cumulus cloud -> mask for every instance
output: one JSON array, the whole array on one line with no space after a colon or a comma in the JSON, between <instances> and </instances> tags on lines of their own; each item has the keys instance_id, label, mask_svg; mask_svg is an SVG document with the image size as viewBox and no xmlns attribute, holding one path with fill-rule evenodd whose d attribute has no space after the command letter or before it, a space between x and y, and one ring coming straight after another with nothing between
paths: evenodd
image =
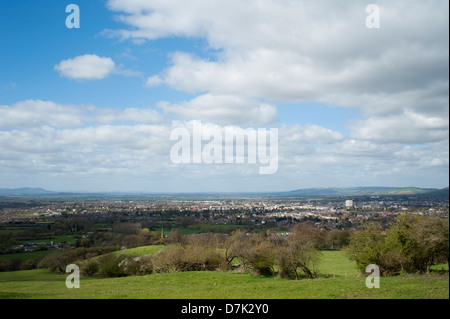
<instances>
[{"instance_id":1,"label":"cumulus cloud","mask_svg":"<svg viewBox=\"0 0 450 319\"><path fill-rule=\"evenodd\" d=\"M374 141L380 143L423 144L442 141L448 139L449 122L448 118L426 116L422 114L406 111L403 114L386 117L373 117L367 120L357 121L354 124L352 133L355 138Z\"/></svg>"},{"instance_id":2,"label":"cumulus cloud","mask_svg":"<svg viewBox=\"0 0 450 319\"><path fill-rule=\"evenodd\" d=\"M128 108L121 110L105 108L100 109L95 108L90 110L90 114L88 119L101 123L121 123L125 122L145 124L157 124L165 121L164 116L155 110L146 108L147 109L137 108Z\"/></svg>"},{"instance_id":3,"label":"cumulus cloud","mask_svg":"<svg viewBox=\"0 0 450 319\"><path fill-rule=\"evenodd\" d=\"M74 58L61 61L61 62L53 67L59 72L60 76L76 80L98 80L103 79L110 75L114 71L115 67L115 63L111 58L107 57L100 57L94 54L85 54L87 55L78 56Z\"/></svg>"},{"instance_id":4,"label":"cumulus cloud","mask_svg":"<svg viewBox=\"0 0 450 319\"><path fill-rule=\"evenodd\" d=\"M218 94L249 95L272 99L299 101L321 97L324 93L337 92L343 94L360 93L399 92L423 87L434 81L445 81L448 77L448 35L447 3L440 1L413 1L379 2L382 9L382 28L375 31L365 28L365 5L357 1L332 1L324 0L311 2L249 1L191 1L187 4L179 0L146 2L138 0L123 1L109 0L108 7L118 12L121 21L129 25L129 29L117 30L117 35L126 38L156 39L173 36L200 37L206 38L210 46L222 50L217 61L200 60L187 53L176 53L169 68L162 79L174 88L190 92L201 92L208 91Z\"/></svg>"},{"instance_id":5,"label":"cumulus cloud","mask_svg":"<svg viewBox=\"0 0 450 319\"><path fill-rule=\"evenodd\" d=\"M166 112L177 115L182 119L189 120L196 119L216 123L222 125L233 125L259 127L277 123L277 111L275 106L266 103L262 103L254 99L250 99L234 96L205 94L197 97L189 101L176 104L172 104L165 102L160 103L159 107Z\"/></svg>"},{"instance_id":6,"label":"cumulus cloud","mask_svg":"<svg viewBox=\"0 0 450 319\"><path fill-rule=\"evenodd\" d=\"M356 1L321 0L317 1L237 1L192 1L188 4L180 0L155 1L132 0L128 1L108 0L108 6L127 27L110 33L123 39L153 40L170 37L204 38L214 51L213 58L200 57L191 52L172 52L167 69L148 78L147 87L153 87L164 84L176 90L199 96L187 102L159 105L163 110L184 119L198 118L222 124L249 124L248 119L253 117L257 125L267 122L263 119L275 119L277 103L299 104L312 101L332 106L359 109L364 119L347 123L349 137L312 123L307 126L283 126L279 134L285 138L280 148L292 156L290 165L311 161L323 164L323 171L329 171L328 163L345 166L341 162L352 163L342 173L363 165L356 162L364 158L368 163L360 177L368 177L371 171L381 173L394 166L401 171L400 165L422 167L442 164L448 151L448 109L449 97L448 3L439 0L425 1L378 1L381 11L381 29L368 29L365 25L367 4ZM240 121L237 109L245 110L245 116Z\"/></svg>"},{"instance_id":7,"label":"cumulus cloud","mask_svg":"<svg viewBox=\"0 0 450 319\"><path fill-rule=\"evenodd\" d=\"M1 117L13 122L12 111L25 110L25 106L31 110L27 121L16 122L14 128L1 124L0 129L0 174L3 178L30 175L35 179L57 182L62 179L68 183L74 183L89 190L120 190L122 186L129 190L172 191L183 191L185 181L194 179L205 183L198 190L210 191L215 190L257 190L289 189L329 185L335 179L340 186L395 183L392 174L403 180L413 180L410 172L424 176L423 183L431 183L442 178L442 171L448 169L448 146L442 141L419 146L395 142L381 144L376 140L345 136L341 133L315 124L298 125L280 125L279 130L279 148L278 173L269 177L260 177L258 171L260 164L199 164L175 165L170 158L170 151L175 142L170 140L171 132L176 128L183 128L192 133L192 120L171 121L153 110L129 108L122 110L115 109L101 110L92 106L62 105L49 101L31 100L0 108ZM205 136L218 131L224 136L226 130L242 130L239 126L228 124L219 124L205 120L201 121ZM439 128L444 124L438 121L424 124L426 129ZM42 115L42 121L33 121L32 113L36 116ZM69 115L72 111L71 118L59 119L60 114ZM67 126L57 125L64 122Z\"/></svg>"},{"instance_id":8,"label":"cumulus cloud","mask_svg":"<svg viewBox=\"0 0 450 319\"><path fill-rule=\"evenodd\" d=\"M155 76L148 77L145 84L146 86L146 87L150 88L158 86L164 83L164 81L157 75L153 75Z\"/></svg>"},{"instance_id":9,"label":"cumulus cloud","mask_svg":"<svg viewBox=\"0 0 450 319\"><path fill-rule=\"evenodd\" d=\"M88 124L114 124L128 122L136 124L156 124L164 121L164 116L155 110L148 108L127 108L123 109L101 108L97 108L91 105L77 105L56 103L52 101L32 100L20 101L12 105L0 105L0 128L8 128L23 129L48 126L59 128L68 128L77 127Z\"/></svg>"},{"instance_id":10,"label":"cumulus cloud","mask_svg":"<svg viewBox=\"0 0 450 319\"><path fill-rule=\"evenodd\" d=\"M62 105L54 102L33 100L0 106L0 176L28 170L27 165L43 176L63 176L96 187L126 180L131 176L136 189L154 183L153 190L182 191L188 180L202 179L205 190L238 190L235 185L244 185L242 190L265 190L334 185L397 185L399 181L432 186L448 184L448 107L449 99L448 2L437 0L423 1L419 0L377 1L381 8L381 29L365 28L366 4L356 0L341 1L329 0L308 1L248 0L193 0L188 2L179 0L108 0L107 6L125 26L120 30L107 30L108 34L137 42L177 37L206 39L206 54L199 56L192 52L174 51L169 56L166 68L148 75L144 85L149 89L164 85L174 90L191 94L193 98L177 102L159 102L158 110L137 108L115 109L100 109L93 106ZM169 136L174 127L191 128L191 120L202 120L206 128L223 130L227 127L261 127L278 125L277 104L287 102L294 106L305 102L358 109L364 118L347 123L348 135L316 123L279 125L279 171L269 179L258 176L258 166L192 165L188 167L174 165L169 158L171 143ZM99 80L121 69L110 58L85 55L59 62L55 67L61 76L77 80ZM172 123L173 116L181 121Z\"/></svg>"},{"instance_id":11,"label":"cumulus cloud","mask_svg":"<svg viewBox=\"0 0 450 319\"><path fill-rule=\"evenodd\" d=\"M156 110L131 108L120 109L100 109L93 106L59 104L51 101L27 100L10 105L0 106L0 176L17 180L21 176L29 182L39 179L56 182L63 179L69 184L78 185L90 184L89 188L97 186L104 190L105 181L157 173L169 160L170 136L170 126Z\"/></svg>"},{"instance_id":12,"label":"cumulus cloud","mask_svg":"<svg viewBox=\"0 0 450 319\"><path fill-rule=\"evenodd\" d=\"M81 125L82 121L82 112L81 108L74 105L63 105L51 101L33 100L27 100L23 101L20 101L12 105L0 105L0 128L28 128L42 126L75 127Z\"/></svg>"}]
</instances>

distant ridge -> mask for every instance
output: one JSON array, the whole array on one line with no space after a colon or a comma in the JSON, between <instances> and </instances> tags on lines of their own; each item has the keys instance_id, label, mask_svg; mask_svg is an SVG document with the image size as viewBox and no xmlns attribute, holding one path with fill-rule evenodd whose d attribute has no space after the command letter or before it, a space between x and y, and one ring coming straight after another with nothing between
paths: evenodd
<instances>
[{"instance_id":1,"label":"distant ridge","mask_svg":"<svg viewBox=\"0 0 450 319\"><path fill-rule=\"evenodd\" d=\"M4 188L0 188L0 195L8 195L13 196L11 195L21 196L28 195L26 196L37 195L45 195L56 194L56 192L48 191L44 189L40 188L32 188L27 187L23 188L18 188L14 189Z\"/></svg>"},{"instance_id":2,"label":"distant ridge","mask_svg":"<svg viewBox=\"0 0 450 319\"><path fill-rule=\"evenodd\" d=\"M421 197L434 198L449 198L450 196L449 187L445 187L447 188L440 189L425 193L426 194L420 194Z\"/></svg>"},{"instance_id":3,"label":"distant ridge","mask_svg":"<svg viewBox=\"0 0 450 319\"><path fill-rule=\"evenodd\" d=\"M298 196L314 196L337 195L411 195L426 194L432 192L440 192L441 190L434 188L401 187L339 187L337 188L312 188L300 189L288 192L286 194ZM448 193L448 187L447 190Z\"/></svg>"},{"instance_id":4,"label":"distant ridge","mask_svg":"<svg viewBox=\"0 0 450 319\"><path fill-rule=\"evenodd\" d=\"M226 198L230 197L243 198L259 198L263 197L272 198L300 198L344 196L410 196L420 197L424 199L429 198L438 199L436 198L449 199L449 187L441 189L433 188L401 187L340 187L308 188L282 192L245 192L223 193L218 192L202 193L153 193L131 192L120 193L102 192L91 193L73 192L63 192L49 191L42 188L32 188L28 187L12 189L8 188L0 188L0 196L5 197L53 197L76 198L131 198L150 197L181 198Z\"/></svg>"}]
</instances>

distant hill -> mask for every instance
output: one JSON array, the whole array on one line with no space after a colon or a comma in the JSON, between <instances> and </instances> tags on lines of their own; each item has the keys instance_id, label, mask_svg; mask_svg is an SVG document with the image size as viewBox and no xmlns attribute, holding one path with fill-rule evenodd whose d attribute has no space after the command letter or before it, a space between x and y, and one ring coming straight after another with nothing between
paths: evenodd
<instances>
[{"instance_id":1,"label":"distant hill","mask_svg":"<svg viewBox=\"0 0 450 319\"><path fill-rule=\"evenodd\" d=\"M443 190L435 189L422 188L410 187L343 187L341 188L313 188L301 189L292 191L285 193L286 195L299 196L315 196L338 195L410 195L427 194L433 192L440 192ZM448 193L448 187L447 190Z\"/></svg>"},{"instance_id":2,"label":"distant hill","mask_svg":"<svg viewBox=\"0 0 450 319\"><path fill-rule=\"evenodd\" d=\"M440 198L447 198L448 200L450 192L449 191L449 187L446 187L446 188L435 190L422 194L418 195L421 197L428 198L435 198L433 199Z\"/></svg>"},{"instance_id":3,"label":"distant hill","mask_svg":"<svg viewBox=\"0 0 450 319\"><path fill-rule=\"evenodd\" d=\"M38 188L32 188L27 187L23 188L12 189L6 188L0 188L0 195L5 195L14 196L12 195L19 196L24 196L41 195L45 195L56 194L55 192L44 190L46 189Z\"/></svg>"},{"instance_id":4,"label":"distant hill","mask_svg":"<svg viewBox=\"0 0 450 319\"><path fill-rule=\"evenodd\" d=\"M185 193L181 194L177 193L155 194L123 193L77 193L55 192L46 190L42 188L32 188L27 187L14 189L4 188L0 188L0 197L9 197L13 196L20 197L33 197L31 196L46 197L81 198L124 198L163 197L168 199L173 198L186 198L190 199L197 198L242 198L269 197L267 198L278 197L290 198L299 197L322 197L345 196L367 196L380 195L380 196L399 195L416 196L425 199L449 199L449 188L440 189L432 188L402 187L341 187L319 188L307 188L284 192L248 193L241 192L239 193Z\"/></svg>"}]
</instances>

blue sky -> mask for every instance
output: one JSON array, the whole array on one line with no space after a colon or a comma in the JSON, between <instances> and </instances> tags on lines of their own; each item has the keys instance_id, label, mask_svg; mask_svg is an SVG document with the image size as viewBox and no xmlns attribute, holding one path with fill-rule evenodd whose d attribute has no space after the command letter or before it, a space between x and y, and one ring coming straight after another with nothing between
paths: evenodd
<instances>
[{"instance_id":1,"label":"blue sky","mask_svg":"<svg viewBox=\"0 0 450 319\"><path fill-rule=\"evenodd\" d=\"M100 1L18 0L0 2L0 187L19 187L28 186L67 191L265 191L315 187L368 185L438 187L448 187L448 3L440 1L378 1L381 10L381 29L369 29L365 26L366 4L360 1L265 1L177 1L108 0ZM279 168L276 174L261 177L256 166L248 165L174 165L169 157L171 147L170 132L180 125L190 129L193 120L201 120L207 127L279 128ZM65 7L74 2L80 7L80 29L67 29Z\"/></svg>"},{"instance_id":2,"label":"blue sky","mask_svg":"<svg viewBox=\"0 0 450 319\"><path fill-rule=\"evenodd\" d=\"M12 104L18 101L28 99L50 100L65 104L93 104L97 107L110 107L122 109L127 107L156 108L157 103L161 101L175 102L191 98L195 95L171 89L166 86L150 89L144 87L145 78L149 75L161 72L168 66L170 54L177 51L189 52L206 59L214 59L216 50L210 48L204 39L175 37L154 40L138 45L128 42L103 36L104 30L122 28L123 24L115 20L114 14L105 7L106 1L76 1L68 2L45 0L47 1L8 1L2 4L2 14L0 22L2 43L7 50L1 50L1 72L0 77L3 88L7 92L2 99L2 104ZM281 123L292 124L299 123L304 124L313 123L330 127L345 134L347 130L345 124L348 119L361 118L357 111L337 108L320 103L307 103L279 103L278 108L278 116ZM69 79L62 79L52 67L60 61L84 54L92 54L111 57L123 69L136 74L127 76L114 74L100 82L73 81ZM70 14L65 12L65 7L72 2L80 6L81 29L68 29L65 24L65 19Z\"/></svg>"},{"instance_id":3,"label":"blue sky","mask_svg":"<svg viewBox=\"0 0 450 319\"><path fill-rule=\"evenodd\" d=\"M136 46L126 42L101 36L102 30L119 27L120 23L115 22L113 14L105 8L105 1L76 1L80 8L81 27L77 29L68 29L65 24L66 17L70 14L65 12L65 7L72 2L47 1L10 1L2 3L1 18L1 37L3 46L8 50L1 50L1 79L4 87L13 82L21 89L9 90L3 103L13 103L18 100L27 99L53 100L61 103L84 104L92 103L99 107L110 107L125 108L127 104L148 107L162 99L170 99L179 93L163 89L156 91L145 90L143 85L145 74L162 70L167 63L167 56L174 48L192 51L192 43L183 40L163 40L154 43ZM115 62L120 65L142 75L129 76L113 75L101 83L88 83L61 78L53 68L59 61L85 54L93 54L113 57Z\"/></svg>"}]
</instances>

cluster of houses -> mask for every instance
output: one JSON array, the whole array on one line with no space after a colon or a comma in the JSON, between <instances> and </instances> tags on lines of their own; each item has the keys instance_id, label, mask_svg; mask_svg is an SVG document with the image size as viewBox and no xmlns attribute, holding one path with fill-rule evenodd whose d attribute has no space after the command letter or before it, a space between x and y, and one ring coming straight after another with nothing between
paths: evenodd
<instances>
[{"instance_id":1,"label":"cluster of houses","mask_svg":"<svg viewBox=\"0 0 450 319\"><path fill-rule=\"evenodd\" d=\"M14 252L30 252L46 250L52 250L70 248L72 247L72 245L65 243L55 243L52 241L49 243L42 242L40 243L34 243L36 242L20 244L13 247L10 249Z\"/></svg>"}]
</instances>

